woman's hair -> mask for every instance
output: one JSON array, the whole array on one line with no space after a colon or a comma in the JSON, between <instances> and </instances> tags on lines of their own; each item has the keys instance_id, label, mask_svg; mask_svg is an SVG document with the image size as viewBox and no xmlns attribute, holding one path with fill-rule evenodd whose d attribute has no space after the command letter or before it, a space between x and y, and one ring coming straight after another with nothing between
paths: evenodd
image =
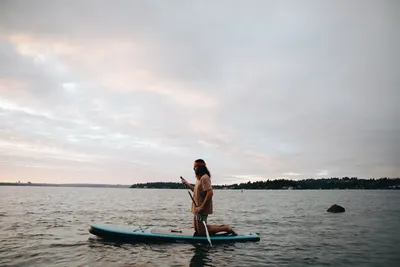
<instances>
[{"instance_id":1,"label":"woman's hair","mask_svg":"<svg viewBox=\"0 0 400 267\"><path fill-rule=\"evenodd\" d=\"M195 173L198 178L199 178L205 174L207 174L211 179L211 175L208 169L204 160L202 159L198 159L194 161L195 165L196 167L197 165L197 170L195 170Z\"/></svg>"}]
</instances>

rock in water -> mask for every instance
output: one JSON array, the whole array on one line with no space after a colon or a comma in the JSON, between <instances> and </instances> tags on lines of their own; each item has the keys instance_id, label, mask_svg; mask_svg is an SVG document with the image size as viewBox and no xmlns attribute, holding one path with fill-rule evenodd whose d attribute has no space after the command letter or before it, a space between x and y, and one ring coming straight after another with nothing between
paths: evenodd
<instances>
[{"instance_id":1,"label":"rock in water","mask_svg":"<svg viewBox=\"0 0 400 267\"><path fill-rule=\"evenodd\" d=\"M341 206L335 204L331 206L327 211L328 212L336 213L345 212L345 209Z\"/></svg>"}]
</instances>

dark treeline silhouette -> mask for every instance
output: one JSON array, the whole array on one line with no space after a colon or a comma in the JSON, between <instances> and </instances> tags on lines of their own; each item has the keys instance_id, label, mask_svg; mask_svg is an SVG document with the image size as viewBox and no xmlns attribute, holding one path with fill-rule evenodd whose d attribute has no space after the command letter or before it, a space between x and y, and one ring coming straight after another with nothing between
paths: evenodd
<instances>
[{"instance_id":1,"label":"dark treeline silhouette","mask_svg":"<svg viewBox=\"0 0 400 267\"><path fill-rule=\"evenodd\" d=\"M147 183L144 183L134 184L129 188L149 188L166 189L185 189L184 185L182 183L178 182L151 182Z\"/></svg>"},{"instance_id":2,"label":"dark treeline silhouette","mask_svg":"<svg viewBox=\"0 0 400 267\"><path fill-rule=\"evenodd\" d=\"M282 179L272 180L251 182L227 185L213 185L213 189L400 189L400 178L381 178L377 179L373 178L369 179L359 179L356 177L344 177L340 178L328 178L318 179L290 180ZM130 188L157 188L180 189L184 189L182 183L178 182L152 182L150 183L141 183L132 185Z\"/></svg>"}]
</instances>

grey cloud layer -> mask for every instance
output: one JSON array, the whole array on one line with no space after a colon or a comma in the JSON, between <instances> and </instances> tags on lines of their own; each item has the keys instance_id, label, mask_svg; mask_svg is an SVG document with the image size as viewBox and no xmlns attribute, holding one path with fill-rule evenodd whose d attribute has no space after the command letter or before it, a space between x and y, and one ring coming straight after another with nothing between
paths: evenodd
<instances>
[{"instance_id":1,"label":"grey cloud layer","mask_svg":"<svg viewBox=\"0 0 400 267\"><path fill-rule=\"evenodd\" d=\"M18 135L28 143L38 140L56 146L68 146L69 150L87 155L106 155L104 159L95 159L112 170L124 162L145 166L154 165L173 174L199 156L210 160L220 179L247 179L251 175L263 177L277 177L292 172L301 174L300 178L326 170L328 175L395 176L400 175L399 104L400 66L399 3L392 1L366 1L361 5L344 1L331 2L311 1L300 2L264 1L236 2L228 1L193 3L177 2L109 2L85 1L78 4L61 1L3 1L0 5L0 79L22 81L30 86L18 91L0 91L2 99L21 108L15 111L0 105L0 138L10 143L10 136ZM75 48L62 54L51 47L35 58L21 54L10 36L25 35L42 44L60 42ZM154 176L162 171L142 167L143 175ZM130 181L130 174L121 173L121 181ZM30 108L39 114L27 114L22 108ZM150 78L139 81L135 79L148 73ZM163 87L173 90L169 93L162 93ZM203 98L209 105L199 105Z\"/></svg>"}]
</instances>

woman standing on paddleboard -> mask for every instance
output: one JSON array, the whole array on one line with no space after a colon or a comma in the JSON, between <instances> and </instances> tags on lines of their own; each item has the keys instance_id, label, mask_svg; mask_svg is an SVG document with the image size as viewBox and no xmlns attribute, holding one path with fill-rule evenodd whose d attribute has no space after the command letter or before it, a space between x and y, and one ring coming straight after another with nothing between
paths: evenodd
<instances>
[{"instance_id":1,"label":"woman standing on paddleboard","mask_svg":"<svg viewBox=\"0 0 400 267\"><path fill-rule=\"evenodd\" d=\"M213 193L211 181L211 175L206 165L205 161L201 159L197 159L194 163L193 169L195 173L197 180L195 186L189 184L186 180L182 178L182 183L193 192L193 201L191 210L194 215L194 228L197 235L204 236L206 235L206 231L205 226L207 222L208 215L213 213ZM215 234L219 232L227 232L233 235L238 235L229 225L224 224L222 225L207 225L207 228L210 235Z\"/></svg>"}]
</instances>

